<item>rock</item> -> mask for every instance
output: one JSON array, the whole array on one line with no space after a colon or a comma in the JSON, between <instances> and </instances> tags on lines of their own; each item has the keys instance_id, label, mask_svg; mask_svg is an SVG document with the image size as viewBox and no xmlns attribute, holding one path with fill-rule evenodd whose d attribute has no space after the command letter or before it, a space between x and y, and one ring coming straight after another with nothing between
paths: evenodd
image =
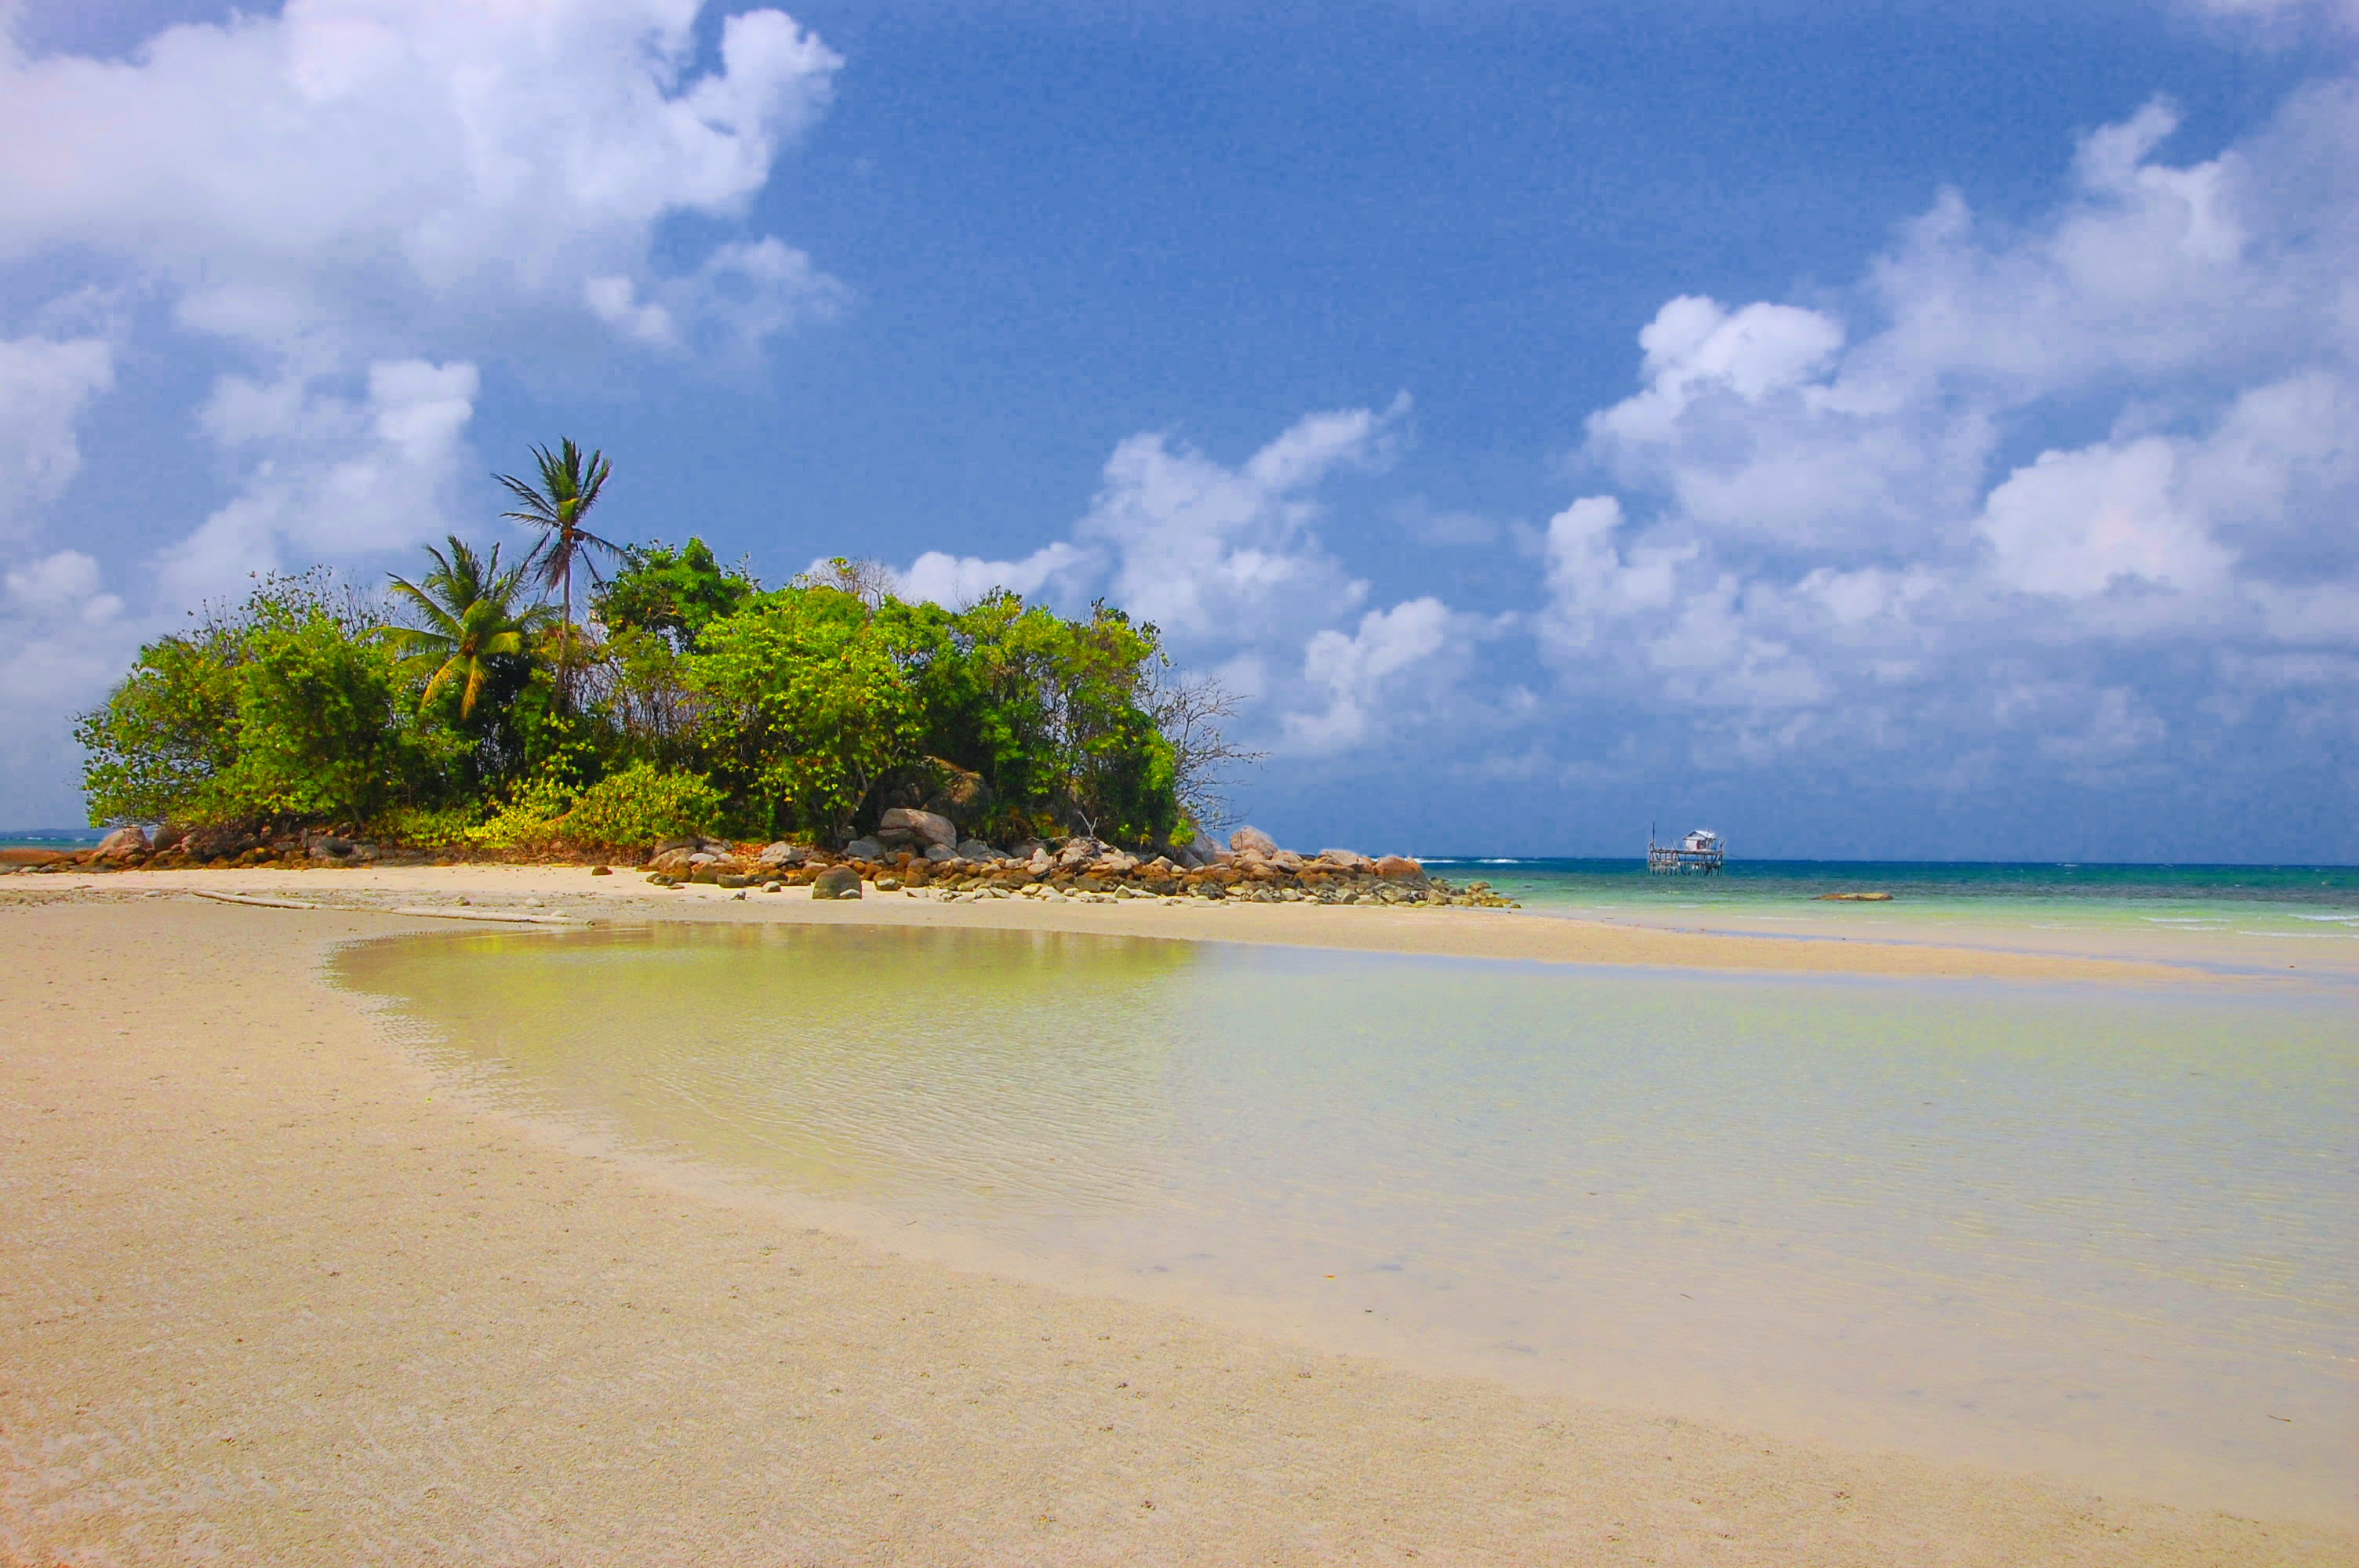
<instances>
[{"instance_id":1,"label":"rock","mask_svg":"<svg viewBox=\"0 0 2359 1568\"><path fill-rule=\"evenodd\" d=\"M864 837L855 839L844 847L842 853L846 860L860 861L875 861L883 859L886 852L886 847L874 837Z\"/></svg>"},{"instance_id":2,"label":"rock","mask_svg":"<svg viewBox=\"0 0 2359 1568\"><path fill-rule=\"evenodd\" d=\"M1422 885L1427 881L1427 875L1420 863L1410 858L1396 855L1386 855L1377 860L1373 866L1376 875L1389 881Z\"/></svg>"},{"instance_id":3,"label":"rock","mask_svg":"<svg viewBox=\"0 0 2359 1568\"><path fill-rule=\"evenodd\" d=\"M925 849L923 857L928 862L940 863L963 858L956 850L940 844L929 844Z\"/></svg>"},{"instance_id":4,"label":"rock","mask_svg":"<svg viewBox=\"0 0 2359 1568\"><path fill-rule=\"evenodd\" d=\"M730 873L715 875L715 884L723 889L741 889L755 885L759 881L758 878L743 874Z\"/></svg>"},{"instance_id":5,"label":"rock","mask_svg":"<svg viewBox=\"0 0 2359 1568\"><path fill-rule=\"evenodd\" d=\"M811 883L811 897L815 900L861 899L862 895L861 879L857 871L850 866L838 865L831 867L820 872Z\"/></svg>"},{"instance_id":6,"label":"rock","mask_svg":"<svg viewBox=\"0 0 2359 1568\"><path fill-rule=\"evenodd\" d=\"M902 890L903 884L899 878L889 876L879 877L875 884L879 892L897 892Z\"/></svg>"},{"instance_id":7,"label":"rock","mask_svg":"<svg viewBox=\"0 0 2359 1568\"><path fill-rule=\"evenodd\" d=\"M1293 851L1281 849L1268 857L1268 862L1274 869L1290 874L1300 872L1306 863L1302 856Z\"/></svg>"},{"instance_id":8,"label":"rock","mask_svg":"<svg viewBox=\"0 0 2359 1568\"><path fill-rule=\"evenodd\" d=\"M885 811L879 822L879 836L893 833L907 833L928 844L955 845L958 838L957 828L948 817L928 810L897 806Z\"/></svg>"},{"instance_id":9,"label":"rock","mask_svg":"<svg viewBox=\"0 0 2359 1568\"><path fill-rule=\"evenodd\" d=\"M601 864L592 868L591 873L593 877L598 876L610 876L614 874L612 867Z\"/></svg>"},{"instance_id":10,"label":"rock","mask_svg":"<svg viewBox=\"0 0 2359 1568\"><path fill-rule=\"evenodd\" d=\"M972 861L995 861L1006 858L986 842L974 838L967 838L955 844L956 853L962 859Z\"/></svg>"},{"instance_id":11,"label":"rock","mask_svg":"<svg viewBox=\"0 0 2359 1568\"><path fill-rule=\"evenodd\" d=\"M676 846L658 852L649 863L650 870L658 873L676 876L684 875L690 870L690 858L693 851L690 848Z\"/></svg>"},{"instance_id":12,"label":"rock","mask_svg":"<svg viewBox=\"0 0 2359 1568\"><path fill-rule=\"evenodd\" d=\"M143 829L135 825L119 827L107 834L95 848L95 858L102 860L119 860L148 852L151 847L148 838Z\"/></svg>"},{"instance_id":13,"label":"rock","mask_svg":"<svg viewBox=\"0 0 2359 1568\"><path fill-rule=\"evenodd\" d=\"M1375 863L1367 857L1352 850L1338 849L1327 849L1320 851L1317 859L1320 863L1343 871L1368 873L1375 871Z\"/></svg>"},{"instance_id":14,"label":"rock","mask_svg":"<svg viewBox=\"0 0 2359 1568\"><path fill-rule=\"evenodd\" d=\"M1279 853L1279 847L1275 839L1264 831L1249 826L1237 827L1229 837L1228 846L1232 850L1241 852L1250 849L1265 858Z\"/></svg>"},{"instance_id":15,"label":"rock","mask_svg":"<svg viewBox=\"0 0 2359 1568\"><path fill-rule=\"evenodd\" d=\"M1125 876L1136 869L1139 863L1136 857L1118 849L1109 849L1089 862L1088 871L1103 876Z\"/></svg>"},{"instance_id":16,"label":"rock","mask_svg":"<svg viewBox=\"0 0 2359 1568\"><path fill-rule=\"evenodd\" d=\"M804 846L782 840L766 845L756 857L756 863L765 868L773 870L800 864L811 852Z\"/></svg>"}]
</instances>

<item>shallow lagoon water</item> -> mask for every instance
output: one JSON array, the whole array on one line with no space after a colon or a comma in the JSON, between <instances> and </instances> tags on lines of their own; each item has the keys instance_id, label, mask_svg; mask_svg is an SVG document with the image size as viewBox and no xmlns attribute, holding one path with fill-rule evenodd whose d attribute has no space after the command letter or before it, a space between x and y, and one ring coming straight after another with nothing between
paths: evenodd
<instances>
[{"instance_id":1,"label":"shallow lagoon water","mask_svg":"<svg viewBox=\"0 0 2359 1568\"><path fill-rule=\"evenodd\" d=\"M2347 997L1720 976L1343 954L1073 935L768 925L423 937L355 946L339 966L509 1109L752 1180L905 1250L1183 1305L1217 1319L1427 1367L1788 1435L2027 1469L2252 1514L2349 1521L2359 1303L2359 1169L2350 1135L2359 1070Z\"/></svg>"}]
</instances>

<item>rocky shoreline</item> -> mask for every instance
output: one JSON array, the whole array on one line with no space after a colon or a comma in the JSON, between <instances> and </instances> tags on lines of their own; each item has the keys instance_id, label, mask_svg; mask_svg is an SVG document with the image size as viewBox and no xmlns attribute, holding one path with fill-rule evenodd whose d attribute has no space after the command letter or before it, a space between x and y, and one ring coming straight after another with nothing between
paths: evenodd
<instances>
[{"instance_id":1,"label":"rocky shoreline","mask_svg":"<svg viewBox=\"0 0 2359 1568\"><path fill-rule=\"evenodd\" d=\"M933 813L898 807L886 813L878 829L834 852L782 840L755 849L698 836L660 842L649 862L649 880L662 886L701 882L744 890L810 886L814 899L859 898L864 890L962 899L1018 897L1093 900L1162 898L1236 899L1249 902L1516 907L1481 881L1460 887L1430 874L1415 860L1395 854L1375 858L1332 848L1309 855L1280 848L1268 835L1250 827L1235 830L1225 848L1186 847L1145 857L1086 836L1023 841L1006 849L960 836L948 818Z\"/></svg>"},{"instance_id":2,"label":"rocky shoreline","mask_svg":"<svg viewBox=\"0 0 2359 1568\"><path fill-rule=\"evenodd\" d=\"M1197 843L1143 855L1086 836L1026 840L1004 849L962 834L949 817L930 811L897 807L885 812L876 829L836 849L786 841L755 845L695 835L659 841L637 862L658 887L701 883L745 891L809 887L817 899L859 898L869 892L958 900L1023 897L1090 902L1147 898L1370 905L1516 908L1483 881L1453 885L1408 857L1327 849L1310 854L1283 849L1267 834L1248 826L1232 833L1225 848ZM230 827L161 831L154 841L138 827L125 827L90 849L70 851L11 851L15 870L39 872L198 869L323 869L460 863L468 857L376 843L317 828L281 831Z\"/></svg>"}]
</instances>

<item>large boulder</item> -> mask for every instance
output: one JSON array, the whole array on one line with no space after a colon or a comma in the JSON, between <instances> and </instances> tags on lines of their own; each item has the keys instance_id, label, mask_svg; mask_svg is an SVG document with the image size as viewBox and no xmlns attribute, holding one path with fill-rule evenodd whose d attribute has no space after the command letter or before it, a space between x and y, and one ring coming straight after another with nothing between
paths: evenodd
<instances>
[{"instance_id":1,"label":"large boulder","mask_svg":"<svg viewBox=\"0 0 2359 1568\"><path fill-rule=\"evenodd\" d=\"M756 857L756 864L761 868L774 870L799 865L809 857L810 850L804 846L782 840L766 845Z\"/></svg>"},{"instance_id":2,"label":"large boulder","mask_svg":"<svg viewBox=\"0 0 2359 1568\"><path fill-rule=\"evenodd\" d=\"M1231 850L1240 853L1250 850L1266 859L1279 853L1279 846L1270 835L1256 827L1245 826L1236 829L1229 836L1228 846Z\"/></svg>"},{"instance_id":3,"label":"large boulder","mask_svg":"<svg viewBox=\"0 0 2359 1568\"><path fill-rule=\"evenodd\" d=\"M886 846L875 838L864 837L854 839L844 847L842 853L848 860L874 861L882 860L887 852Z\"/></svg>"},{"instance_id":4,"label":"large boulder","mask_svg":"<svg viewBox=\"0 0 2359 1568\"><path fill-rule=\"evenodd\" d=\"M818 874L811 883L811 898L818 900L857 900L863 896L859 873L853 866L831 866Z\"/></svg>"},{"instance_id":5,"label":"large boulder","mask_svg":"<svg viewBox=\"0 0 2359 1568\"><path fill-rule=\"evenodd\" d=\"M908 835L909 839L929 845L954 846L959 838L957 829L949 817L928 810L899 806L895 806L884 812L879 821L877 838L889 841L893 835Z\"/></svg>"},{"instance_id":6,"label":"large boulder","mask_svg":"<svg viewBox=\"0 0 2359 1568\"><path fill-rule=\"evenodd\" d=\"M989 844L980 839L968 838L956 843L955 849L959 857L971 861L995 861L1006 858Z\"/></svg>"},{"instance_id":7,"label":"large boulder","mask_svg":"<svg viewBox=\"0 0 2359 1568\"><path fill-rule=\"evenodd\" d=\"M1375 860L1374 866L1375 874L1390 882L1422 886L1428 880L1427 874L1420 863L1410 858L1388 854Z\"/></svg>"},{"instance_id":8,"label":"large boulder","mask_svg":"<svg viewBox=\"0 0 2359 1568\"><path fill-rule=\"evenodd\" d=\"M95 850L95 859L102 860L121 860L149 852L150 843L145 831L135 824L116 828L102 838Z\"/></svg>"},{"instance_id":9,"label":"large boulder","mask_svg":"<svg viewBox=\"0 0 2359 1568\"><path fill-rule=\"evenodd\" d=\"M1348 849L1327 849L1321 850L1316 860L1322 864L1340 871L1364 873L1374 872L1376 864L1364 855Z\"/></svg>"}]
</instances>

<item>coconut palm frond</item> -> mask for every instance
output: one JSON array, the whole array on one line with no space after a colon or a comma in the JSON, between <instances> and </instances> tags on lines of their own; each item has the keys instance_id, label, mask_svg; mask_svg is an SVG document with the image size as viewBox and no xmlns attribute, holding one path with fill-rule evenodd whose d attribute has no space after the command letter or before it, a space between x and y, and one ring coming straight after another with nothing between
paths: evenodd
<instances>
[{"instance_id":1,"label":"coconut palm frond","mask_svg":"<svg viewBox=\"0 0 2359 1568\"><path fill-rule=\"evenodd\" d=\"M462 686L461 718L469 719L498 660L530 657L530 634L549 621L546 605L516 606L526 578L522 566L501 570L498 546L483 556L454 535L448 537L449 553L428 547L436 566L419 584L390 573L397 594L416 611L424 625L392 628L386 634L399 655L398 666L406 675L427 676L419 699L422 708L455 682Z\"/></svg>"}]
</instances>

